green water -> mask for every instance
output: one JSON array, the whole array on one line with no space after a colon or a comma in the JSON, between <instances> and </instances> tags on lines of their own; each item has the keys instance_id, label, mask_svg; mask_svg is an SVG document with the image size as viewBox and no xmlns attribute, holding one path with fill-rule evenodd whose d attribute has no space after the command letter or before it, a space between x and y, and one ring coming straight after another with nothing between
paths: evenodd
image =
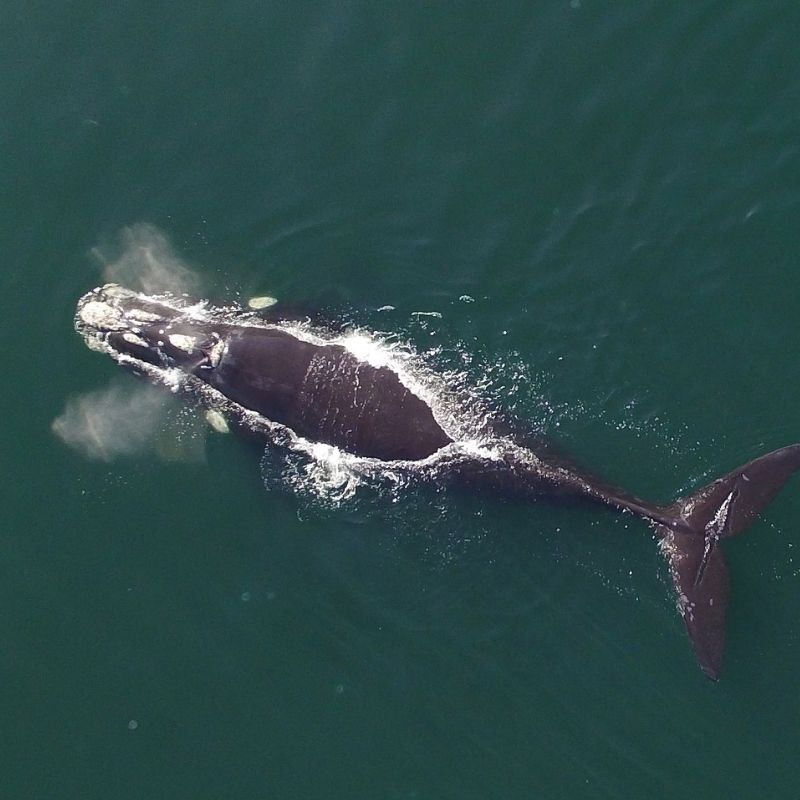
<instances>
[{"instance_id":1,"label":"green water","mask_svg":"<svg viewBox=\"0 0 800 800\"><path fill-rule=\"evenodd\" d=\"M112 249L123 227L140 223L158 226L215 297L264 293L336 306L415 343L435 367L467 354L466 378L625 486L653 499L669 499L766 450L800 439L800 366L796 356L800 198L800 9L795 2L543 2L488 4L7 2L0 9L0 300L4 366L0 578L1 797L42 798L796 798L800 792L800 601L797 563L800 481L792 482L747 535L728 543L733 587L723 679L715 686L697 670L647 526L600 510L457 496L415 498L393 510L323 509L286 491L264 491L257 451L229 437L208 438L205 463L169 463L150 451L104 464L66 447L49 429L69 399L118 379L126 391L136 385L72 333L75 299L102 280L92 248Z\"/></svg>"}]
</instances>

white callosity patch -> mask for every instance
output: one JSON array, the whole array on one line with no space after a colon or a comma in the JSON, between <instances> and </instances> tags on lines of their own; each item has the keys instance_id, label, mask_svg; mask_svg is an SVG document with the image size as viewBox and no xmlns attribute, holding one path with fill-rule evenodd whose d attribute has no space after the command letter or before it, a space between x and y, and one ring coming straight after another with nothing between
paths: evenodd
<instances>
[{"instance_id":1,"label":"white callosity patch","mask_svg":"<svg viewBox=\"0 0 800 800\"><path fill-rule=\"evenodd\" d=\"M80 309L79 314L81 321L87 325L97 329L106 330L123 330L126 326L123 320L121 311L105 302L91 300L83 305Z\"/></svg>"},{"instance_id":2,"label":"white callosity patch","mask_svg":"<svg viewBox=\"0 0 800 800\"><path fill-rule=\"evenodd\" d=\"M103 339L93 336L86 335L84 339L86 346L92 351L108 354L110 349Z\"/></svg>"},{"instance_id":3,"label":"white callosity patch","mask_svg":"<svg viewBox=\"0 0 800 800\"><path fill-rule=\"evenodd\" d=\"M188 353L192 353L196 349L197 341L196 337L180 334L169 334L168 337L169 342L175 347Z\"/></svg>"},{"instance_id":4,"label":"white callosity patch","mask_svg":"<svg viewBox=\"0 0 800 800\"><path fill-rule=\"evenodd\" d=\"M123 335L123 339L129 343L142 347L148 347L147 342L139 336L133 333L129 332L125 332Z\"/></svg>"},{"instance_id":5,"label":"white callosity patch","mask_svg":"<svg viewBox=\"0 0 800 800\"><path fill-rule=\"evenodd\" d=\"M149 323L158 321L161 318L156 314L142 309L134 308L125 313L126 318L135 323Z\"/></svg>"}]
</instances>

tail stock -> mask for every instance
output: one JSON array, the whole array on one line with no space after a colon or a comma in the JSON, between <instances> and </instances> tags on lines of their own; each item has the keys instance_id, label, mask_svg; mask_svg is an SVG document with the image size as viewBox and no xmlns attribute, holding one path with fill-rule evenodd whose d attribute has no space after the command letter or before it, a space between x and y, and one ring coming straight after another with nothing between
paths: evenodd
<instances>
[{"instance_id":1,"label":"tail stock","mask_svg":"<svg viewBox=\"0 0 800 800\"><path fill-rule=\"evenodd\" d=\"M770 502L785 482L800 466L800 444L794 444L761 456L707 485L692 495L662 510L670 522L658 525L662 551L667 559L671 576L678 596L678 608L684 620L699 664L709 678L717 680L720 672L725 636L725 618L729 594L729 577L727 564L718 540L732 537L744 531Z\"/></svg>"}]
</instances>

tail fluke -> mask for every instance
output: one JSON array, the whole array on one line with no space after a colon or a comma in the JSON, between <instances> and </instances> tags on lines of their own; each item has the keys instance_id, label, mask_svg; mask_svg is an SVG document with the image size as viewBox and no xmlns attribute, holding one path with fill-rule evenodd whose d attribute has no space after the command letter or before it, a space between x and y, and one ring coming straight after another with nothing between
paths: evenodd
<instances>
[{"instance_id":1,"label":"tail fluke","mask_svg":"<svg viewBox=\"0 0 800 800\"><path fill-rule=\"evenodd\" d=\"M719 678L725 638L725 621L729 592L729 576L725 557L719 547L713 546L708 549L703 535L679 532L661 526L661 549L668 561L669 569L677 594L677 603L679 612L683 618L699 664L707 676L713 680Z\"/></svg>"},{"instance_id":2,"label":"tail fluke","mask_svg":"<svg viewBox=\"0 0 800 800\"><path fill-rule=\"evenodd\" d=\"M795 444L772 452L750 462L707 485L691 496L676 503L667 510L675 524L659 526L662 550L667 558L671 575L678 597L678 608L686 624L699 664L708 677L715 680L719 677L725 638L725 616L728 603L729 581L727 564L718 544L719 540L737 535L745 530L774 497L788 478L800 467L800 444Z\"/></svg>"}]
</instances>

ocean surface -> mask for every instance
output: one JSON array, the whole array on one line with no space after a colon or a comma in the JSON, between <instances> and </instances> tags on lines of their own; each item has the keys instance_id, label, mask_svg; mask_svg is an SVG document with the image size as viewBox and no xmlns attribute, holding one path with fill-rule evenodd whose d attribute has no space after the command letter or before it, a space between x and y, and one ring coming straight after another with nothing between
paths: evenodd
<instances>
[{"instance_id":1,"label":"ocean surface","mask_svg":"<svg viewBox=\"0 0 800 800\"><path fill-rule=\"evenodd\" d=\"M800 6L794 0L612 4L588 0L497 3L47 2L6 0L0 8L0 326L2 334L2 524L0 528L0 796L7 798L439 799L799 797L800 793L800 479L793 480L745 535L725 543L733 579L726 658L719 684L705 679L695 662L652 531L640 520L585 506L416 490L397 498L358 490L352 499L251 443L210 432L172 397L154 397L74 334L73 315L78 296L107 279L177 276L204 297L242 302L256 294L330 312L331 324L372 330L496 410L514 414L613 481L652 500L671 501L764 451L800 440ZM51 428L68 408L83 410L83 428L69 446Z\"/></svg>"}]
</instances>

